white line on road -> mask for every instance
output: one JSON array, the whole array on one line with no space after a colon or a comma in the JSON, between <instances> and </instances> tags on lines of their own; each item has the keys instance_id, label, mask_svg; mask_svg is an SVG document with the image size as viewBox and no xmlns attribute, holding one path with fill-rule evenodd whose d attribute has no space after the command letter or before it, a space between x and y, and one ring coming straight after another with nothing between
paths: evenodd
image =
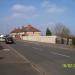
<instances>
[{"instance_id":1,"label":"white line on road","mask_svg":"<svg viewBox=\"0 0 75 75\"><path fill-rule=\"evenodd\" d=\"M50 52L55 55L59 55L65 57L70 58L70 56L62 54L55 52Z\"/></svg>"},{"instance_id":2,"label":"white line on road","mask_svg":"<svg viewBox=\"0 0 75 75\"><path fill-rule=\"evenodd\" d=\"M24 44L24 46L30 46L25 44Z\"/></svg>"},{"instance_id":3,"label":"white line on road","mask_svg":"<svg viewBox=\"0 0 75 75\"><path fill-rule=\"evenodd\" d=\"M3 49L3 51L10 51L10 49Z\"/></svg>"},{"instance_id":4,"label":"white line on road","mask_svg":"<svg viewBox=\"0 0 75 75\"><path fill-rule=\"evenodd\" d=\"M43 51L42 49L34 47L31 48L38 50Z\"/></svg>"}]
</instances>

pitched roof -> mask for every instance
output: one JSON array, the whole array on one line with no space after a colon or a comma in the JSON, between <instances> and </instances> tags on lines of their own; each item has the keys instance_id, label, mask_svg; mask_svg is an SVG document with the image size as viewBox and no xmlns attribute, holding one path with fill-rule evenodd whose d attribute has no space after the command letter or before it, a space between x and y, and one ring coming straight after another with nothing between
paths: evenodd
<instances>
[{"instance_id":1,"label":"pitched roof","mask_svg":"<svg viewBox=\"0 0 75 75\"><path fill-rule=\"evenodd\" d=\"M16 28L12 31L10 32L13 33L17 33L21 32L21 29L20 28Z\"/></svg>"},{"instance_id":2,"label":"pitched roof","mask_svg":"<svg viewBox=\"0 0 75 75\"><path fill-rule=\"evenodd\" d=\"M37 29L30 25L29 25L26 27L23 26L22 28L16 28L12 31L11 32L11 33L15 33L24 32L41 32L41 31Z\"/></svg>"},{"instance_id":3,"label":"pitched roof","mask_svg":"<svg viewBox=\"0 0 75 75\"><path fill-rule=\"evenodd\" d=\"M30 25L26 26L28 27L22 27L22 31L27 32L39 32L41 31L37 29Z\"/></svg>"}]
</instances>

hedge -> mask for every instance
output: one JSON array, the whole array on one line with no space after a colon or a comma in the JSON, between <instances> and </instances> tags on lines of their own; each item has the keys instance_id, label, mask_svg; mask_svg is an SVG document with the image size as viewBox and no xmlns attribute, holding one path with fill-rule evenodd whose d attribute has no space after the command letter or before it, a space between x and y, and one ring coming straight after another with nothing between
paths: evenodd
<instances>
[{"instance_id":1,"label":"hedge","mask_svg":"<svg viewBox=\"0 0 75 75\"><path fill-rule=\"evenodd\" d=\"M72 44L75 45L75 37L73 38L72 39Z\"/></svg>"}]
</instances>

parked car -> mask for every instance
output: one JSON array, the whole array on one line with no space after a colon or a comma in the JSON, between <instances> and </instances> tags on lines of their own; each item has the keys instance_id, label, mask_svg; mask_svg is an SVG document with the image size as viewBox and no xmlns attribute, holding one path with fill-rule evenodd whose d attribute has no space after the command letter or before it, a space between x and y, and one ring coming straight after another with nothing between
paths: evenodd
<instances>
[{"instance_id":1,"label":"parked car","mask_svg":"<svg viewBox=\"0 0 75 75\"><path fill-rule=\"evenodd\" d=\"M14 43L14 41L12 37L5 37L5 42L6 44L10 44Z\"/></svg>"},{"instance_id":2,"label":"parked car","mask_svg":"<svg viewBox=\"0 0 75 75\"><path fill-rule=\"evenodd\" d=\"M0 35L0 41L3 42L5 41L4 35Z\"/></svg>"}]
</instances>

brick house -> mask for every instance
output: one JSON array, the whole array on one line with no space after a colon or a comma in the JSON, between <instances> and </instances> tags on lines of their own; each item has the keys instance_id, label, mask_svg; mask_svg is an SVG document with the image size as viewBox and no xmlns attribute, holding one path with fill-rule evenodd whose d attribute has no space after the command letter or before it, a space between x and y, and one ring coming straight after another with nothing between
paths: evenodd
<instances>
[{"instance_id":1,"label":"brick house","mask_svg":"<svg viewBox=\"0 0 75 75\"><path fill-rule=\"evenodd\" d=\"M21 28L16 28L12 31L11 32L10 34L15 38L21 39L23 35L24 36L40 36L41 35L41 31L36 28L32 27L34 26L29 25L25 27L24 26Z\"/></svg>"}]
</instances>

